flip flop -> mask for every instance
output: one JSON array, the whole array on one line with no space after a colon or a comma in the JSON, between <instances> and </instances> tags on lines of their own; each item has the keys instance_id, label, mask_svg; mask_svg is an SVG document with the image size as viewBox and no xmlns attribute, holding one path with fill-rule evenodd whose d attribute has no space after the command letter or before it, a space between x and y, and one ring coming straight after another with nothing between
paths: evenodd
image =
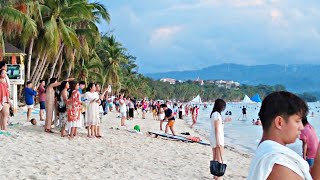
<instances>
[{"instance_id":1,"label":"flip flop","mask_svg":"<svg viewBox=\"0 0 320 180\"><path fill-rule=\"evenodd\" d=\"M45 129L45 132L50 133L55 133L50 129Z\"/></svg>"}]
</instances>

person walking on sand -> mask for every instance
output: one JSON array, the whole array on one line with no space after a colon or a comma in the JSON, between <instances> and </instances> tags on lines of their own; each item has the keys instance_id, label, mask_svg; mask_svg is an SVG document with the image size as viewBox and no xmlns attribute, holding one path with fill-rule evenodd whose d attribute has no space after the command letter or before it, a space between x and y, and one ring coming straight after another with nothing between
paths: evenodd
<instances>
[{"instance_id":1,"label":"person walking on sand","mask_svg":"<svg viewBox=\"0 0 320 180\"><path fill-rule=\"evenodd\" d=\"M44 129L45 132L49 133L53 133L53 131L51 129L51 125L53 118L55 106L55 92L54 88L57 87L61 85L61 82L57 82L57 79L53 77L54 78L51 78L48 85L46 89L46 98L45 102L46 110L46 119ZM65 81L70 81L74 79L75 78L69 78Z\"/></svg>"},{"instance_id":2,"label":"person walking on sand","mask_svg":"<svg viewBox=\"0 0 320 180\"><path fill-rule=\"evenodd\" d=\"M11 104L9 96L10 98L10 96L6 79L6 70L2 69L0 69L0 128L2 132L6 132L7 131L7 127L9 115L9 111Z\"/></svg>"},{"instance_id":3,"label":"person walking on sand","mask_svg":"<svg viewBox=\"0 0 320 180\"><path fill-rule=\"evenodd\" d=\"M25 101L27 106L27 122L30 122L31 118L31 114L34 107L34 96L38 95L36 94L38 93L34 90L37 88L33 87L33 86L31 81L27 81L26 86L24 90Z\"/></svg>"},{"instance_id":4,"label":"person walking on sand","mask_svg":"<svg viewBox=\"0 0 320 180\"><path fill-rule=\"evenodd\" d=\"M262 124L263 134L259 145L252 159L247 180L284 179L306 179L304 180L320 179L320 153L319 142L315 142L318 144L318 150L314 165L310 173L310 169L308 163L302 157L292 150L285 146L288 144L294 143L303 129L302 118L308 114L308 106L301 98L289 92L281 91L270 93L263 101L259 113Z\"/></svg>"},{"instance_id":5,"label":"person walking on sand","mask_svg":"<svg viewBox=\"0 0 320 180\"><path fill-rule=\"evenodd\" d=\"M165 112L163 106L163 104L161 104L159 108L159 116L158 114L159 118L158 118L160 122L160 131L164 130L162 129L162 125L164 121L165 117Z\"/></svg>"},{"instance_id":6,"label":"person walking on sand","mask_svg":"<svg viewBox=\"0 0 320 180\"><path fill-rule=\"evenodd\" d=\"M133 100L132 98L129 98L129 119L132 120L133 120L134 116L134 107L135 109L134 105Z\"/></svg>"},{"instance_id":7,"label":"person walking on sand","mask_svg":"<svg viewBox=\"0 0 320 180\"><path fill-rule=\"evenodd\" d=\"M45 89L45 82L44 80L40 80L40 84L37 91L38 91L40 106L40 111L39 115L40 117L40 121L44 121L45 105L46 94Z\"/></svg>"},{"instance_id":8,"label":"person walking on sand","mask_svg":"<svg viewBox=\"0 0 320 180\"><path fill-rule=\"evenodd\" d=\"M81 112L82 104L80 92L78 91L79 87L79 83L75 81L71 81L70 84L70 90L68 102L67 101L68 106L67 110L68 118L68 126L71 130L70 135L70 139L72 139L78 135L77 129L81 127L81 122L80 120L81 116Z\"/></svg>"},{"instance_id":9,"label":"person walking on sand","mask_svg":"<svg viewBox=\"0 0 320 180\"><path fill-rule=\"evenodd\" d=\"M165 112L165 116L164 120L166 120L169 122L166 124L165 133L169 132L168 131L168 129L169 127L171 131L173 136L175 136L174 127L175 119L173 111L169 108L168 108L166 104L163 104L162 106Z\"/></svg>"},{"instance_id":10,"label":"person walking on sand","mask_svg":"<svg viewBox=\"0 0 320 180\"><path fill-rule=\"evenodd\" d=\"M196 106L194 108L193 106L192 113L192 122L193 122L191 126L191 129L195 126L197 121L198 113L199 108Z\"/></svg>"},{"instance_id":11,"label":"person walking on sand","mask_svg":"<svg viewBox=\"0 0 320 180\"><path fill-rule=\"evenodd\" d=\"M303 158L307 161L311 169L313 167L315 156L316 158L317 146L319 139L313 126L308 122L307 117L303 117L305 118L302 118L302 123L304 127L304 128L301 132L300 136L300 140L301 140L303 144L302 147Z\"/></svg>"},{"instance_id":12,"label":"person walking on sand","mask_svg":"<svg viewBox=\"0 0 320 180\"><path fill-rule=\"evenodd\" d=\"M216 161L222 162L222 157L224 152L224 122L226 122L232 121L230 117L226 118L225 121L223 122L222 118L221 113L226 107L226 102L222 99L216 99L214 105L214 106L210 115L211 123L210 139L210 143L212 150L213 156L213 160ZM214 177L217 179L221 179L221 177Z\"/></svg>"}]
</instances>

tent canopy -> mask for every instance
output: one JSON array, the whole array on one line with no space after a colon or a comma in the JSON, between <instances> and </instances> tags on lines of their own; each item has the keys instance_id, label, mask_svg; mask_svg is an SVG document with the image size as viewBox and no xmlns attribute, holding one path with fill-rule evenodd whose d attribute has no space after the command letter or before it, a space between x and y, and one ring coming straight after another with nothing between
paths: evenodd
<instances>
[{"instance_id":1,"label":"tent canopy","mask_svg":"<svg viewBox=\"0 0 320 180\"><path fill-rule=\"evenodd\" d=\"M254 103L246 94L242 102L245 103Z\"/></svg>"},{"instance_id":2,"label":"tent canopy","mask_svg":"<svg viewBox=\"0 0 320 180\"><path fill-rule=\"evenodd\" d=\"M197 95L194 99L189 102L191 104L202 104L201 98L200 95Z\"/></svg>"},{"instance_id":3,"label":"tent canopy","mask_svg":"<svg viewBox=\"0 0 320 180\"><path fill-rule=\"evenodd\" d=\"M258 93L254 95L251 99L252 101L256 102L260 103L258 102L262 102L262 101Z\"/></svg>"}]
</instances>

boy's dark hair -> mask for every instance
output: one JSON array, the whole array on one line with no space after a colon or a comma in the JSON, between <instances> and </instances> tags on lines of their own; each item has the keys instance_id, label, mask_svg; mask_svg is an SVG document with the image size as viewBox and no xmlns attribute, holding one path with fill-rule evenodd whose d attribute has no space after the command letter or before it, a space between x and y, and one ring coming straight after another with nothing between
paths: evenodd
<instances>
[{"instance_id":1,"label":"boy's dark hair","mask_svg":"<svg viewBox=\"0 0 320 180\"><path fill-rule=\"evenodd\" d=\"M222 99L216 99L214 105L214 106L210 115L210 119L211 118L213 113L215 112L219 112L221 115L221 112L225 109L226 105L226 102Z\"/></svg>"},{"instance_id":2,"label":"boy's dark hair","mask_svg":"<svg viewBox=\"0 0 320 180\"><path fill-rule=\"evenodd\" d=\"M80 81L79 84L80 85L85 85L85 82L84 81Z\"/></svg>"},{"instance_id":3,"label":"boy's dark hair","mask_svg":"<svg viewBox=\"0 0 320 180\"><path fill-rule=\"evenodd\" d=\"M301 117L305 117L308 113L308 107L306 103L300 98L292 93L284 91L277 91L279 92L274 92L268 95L263 101L260 110L259 115L262 125L264 131L268 131L273 121L277 116L281 116L282 117L287 121L289 117L290 116L295 115L295 114L300 116Z\"/></svg>"},{"instance_id":4,"label":"boy's dark hair","mask_svg":"<svg viewBox=\"0 0 320 180\"><path fill-rule=\"evenodd\" d=\"M40 80L40 84L45 81L46 80Z\"/></svg>"},{"instance_id":5,"label":"boy's dark hair","mask_svg":"<svg viewBox=\"0 0 320 180\"><path fill-rule=\"evenodd\" d=\"M28 86L28 85L32 83L31 81L27 81L26 85Z\"/></svg>"}]
</instances>

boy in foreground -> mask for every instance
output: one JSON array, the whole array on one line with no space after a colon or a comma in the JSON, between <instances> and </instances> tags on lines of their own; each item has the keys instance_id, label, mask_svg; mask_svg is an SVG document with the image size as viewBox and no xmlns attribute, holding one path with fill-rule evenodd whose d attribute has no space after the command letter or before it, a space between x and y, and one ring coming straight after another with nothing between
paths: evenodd
<instances>
[{"instance_id":1,"label":"boy in foreground","mask_svg":"<svg viewBox=\"0 0 320 180\"><path fill-rule=\"evenodd\" d=\"M281 91L279 92L274 92L269 95L263 100L259 114L263 129L263 136L252 160L249 172L248 180L263 180L267 179L270 180L281 179L300 180L304 179L308 180L320 178L320 153L319 144L316 160L310 174L309 165L302 157L292 150L286 147L287 144L290 144L295 142L303 129L302 118L308 114L308 108L305 102L297 96L288 92Z\"/></svg>"}]
</instances>

